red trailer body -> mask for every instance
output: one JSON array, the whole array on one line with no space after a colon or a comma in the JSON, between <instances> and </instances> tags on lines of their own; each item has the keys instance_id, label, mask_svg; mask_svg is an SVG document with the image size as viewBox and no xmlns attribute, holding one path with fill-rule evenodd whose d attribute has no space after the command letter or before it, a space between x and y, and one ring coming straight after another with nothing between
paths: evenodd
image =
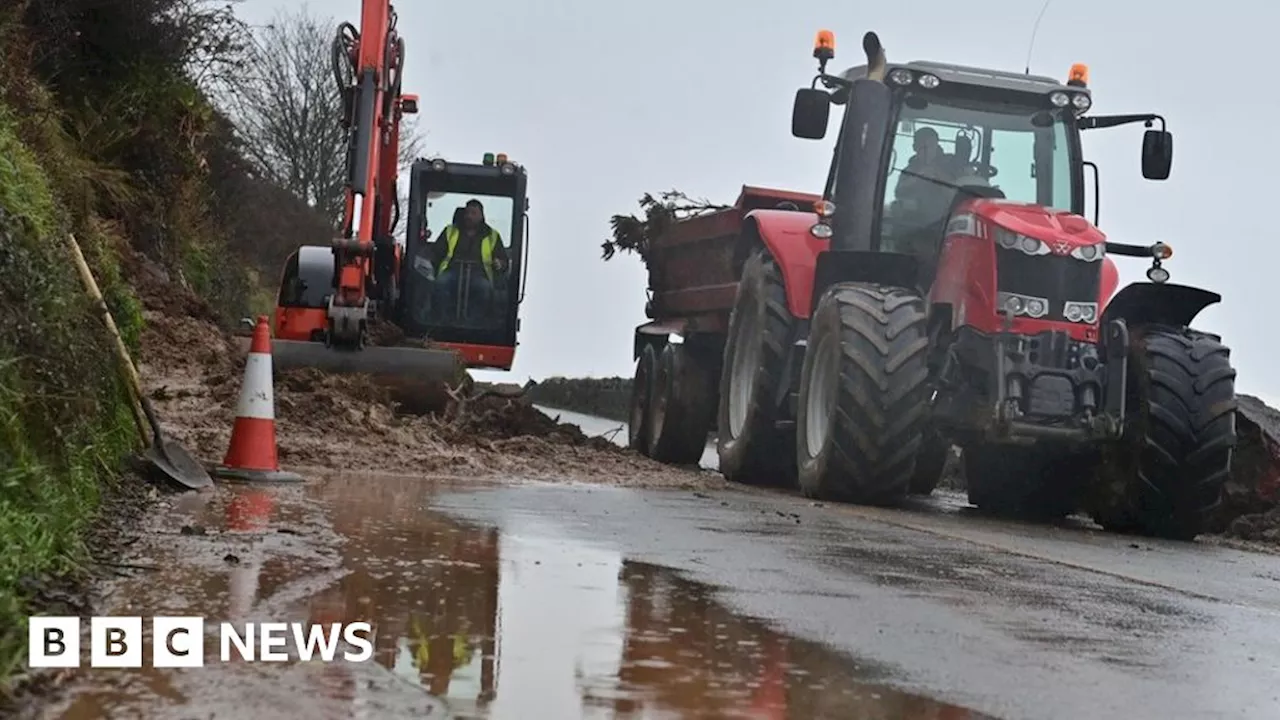
<instances>
[{"instance_id":1,"label":"red trailer body","mask_svg":"<svg viewBox=\"0 0 1280 720\"><path fill-rule=\"evenodd\" d=\"M812 264L818 253L825 249L826 242L815 238L808 232L816 216L812 209L820 195L784 190L744 186L735 204L727 209L690 218L675 223L667 233L653 241L649 259L649 299L645 312L650 321L636 328L635 358L639 358L645 343L664 343L669 336L719 335L722 343L734 303L743 263L756 242L769 246L775 243L792 245L792 252L779 253L795 260L795 270L799 271L807 260L811 276ZM756 217L770 216L766 238L761 236ZM802 294L797 282L794 294L799 299ZM789 202L795 209L778 209ZM802 314L807 316L808 304L805 300Z\"/></svg>"},{"instance_id":2,"label":"red trailer body","mask_svg":"<svg viewBox=\"0 0 1280 720\"><path fill-rule=\"evenodd\" d=\"M630 438L633 447L660 461L679 464L695 463L704 451L708 432L714 427L721 376L721 360L744 266L748 258L761 249L775 259L785 283L785 308L795 317L807 317L810 311L814 262L827 243L808 232L817 217L814 205L822 199L818 194L745 186L731 208L681 220L652 242L648 258L650 298L644 311L650 320L636 328L633 351L637 366L631 401Z\"/></svg>"}]
</instances>

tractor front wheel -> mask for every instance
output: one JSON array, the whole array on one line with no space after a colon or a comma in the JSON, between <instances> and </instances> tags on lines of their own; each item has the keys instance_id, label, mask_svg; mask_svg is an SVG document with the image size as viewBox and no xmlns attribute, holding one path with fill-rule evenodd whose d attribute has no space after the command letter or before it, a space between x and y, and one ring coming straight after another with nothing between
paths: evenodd
<instances>
[{"instance_id":1,"label":"tractor front wheel","mask_svg":"<svg viewBox=\"0 0 1280 720\"><path fill-rule=\"evenodd\" d=\"M1151 326L1134 329L1130 345L1126 389L1127 416L1123 441L1105 451L1089 512L1104 529L1189 541L1203 532L1222 499L1224 485L1229 476L1236 437L1235 371L1230 362L1230 350L1215 336L1185 328Z\"/></svg>"},{"instance_id":2,"label":"tractor front wheel","mask_svg":"<svg viewBox=\"0 0 1280 720\"><path fill-rule=\"evenodd\" d=\"M814 314L802 370L797 423L797 454L800 487L806 496L870 504L893 504L910 493L917 470L917 460L926 443L928 403L928 344L925 303L917 293L903 288L859 283L842 283L825 292Z\"/></svg>"}]
</instances>

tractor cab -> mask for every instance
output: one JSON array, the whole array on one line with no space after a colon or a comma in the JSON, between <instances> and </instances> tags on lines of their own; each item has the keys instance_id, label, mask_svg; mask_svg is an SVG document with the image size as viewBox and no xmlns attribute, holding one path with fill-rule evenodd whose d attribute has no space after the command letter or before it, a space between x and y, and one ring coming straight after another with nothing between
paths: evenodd
<instances>
[{"instance_id":1,"label":"tractor cab","mask_svg":"<svg viewBox=\"0 0 1280 720\"><path fill-rule=\"evenodd\" d=\"M791 131L799 138L820 139L826 135L831 105L844 106L844 116L829 171L820 218L812 233L831 239L830 250L886 254L880 265L895 265L904 283L928 290L952 219L974 217L961 209L974 206L998 230L997 245L1035 257L1101 252L1102 248L1080 249L1103 241L1097 231L1062 231L1064 218L1084 215L1089 190L1097 224L1096 166L1083 160L1080 138L1082 129L1159 119L1162 129L1146 131L1141 162L1147 179L1166 179L1171 165L1172 139L1157 115L1086 117L1092 105L1086 66L1074 65L1065 84L1054 78L933 62L886 63L874 34L868 34L876 46L869 62L834 76L821 70L812 87L796 92ZM820 32L815 54L823 68L834 55L834 36ZM1083 282L1089 272L1081 272L1083 286L1062 291L1096 294L1096 283ZM1086 187L1084 167L1093 168L1095 183ZM847 278L846 268L827 268L833 277ZM814 288L815 299L829 282ZM1065 242L1062 252L1049 250Z\"/></svg>"},{"instance_id":2,"label":"tractor cab","mask_svg":"<svg viewBox=\"0 0 1280 720\"><path fill-rule=\"evenodd\" d=\"M441 159L419 160L412 166L406 243L401 269L401 298L397 322L407 335L461 348L469 366L509 368L519 325L518 309L524 290L525 254L528 229L527 172L523 166L509 161L505 155L486 154L481 163L457 163Z\"/></svg>"}]
</instances>

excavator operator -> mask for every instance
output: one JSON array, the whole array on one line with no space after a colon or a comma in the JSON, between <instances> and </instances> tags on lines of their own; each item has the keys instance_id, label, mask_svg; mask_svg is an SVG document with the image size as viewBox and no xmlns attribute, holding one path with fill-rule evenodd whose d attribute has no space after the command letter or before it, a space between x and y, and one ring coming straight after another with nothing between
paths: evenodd
<instances>
[{"instance_id":1,"label":"excavator operator","mask_svg":"<svg viewBox=\"0 0 1280 720\"><path fill-rule=\"evenodd\" d=\"M473 197L462 209L461 221L445 227L434 245L435 267L435 280L432 305L439 311L448 312L455 304L460 283L460 272L451 266L454 262L478 264L483 270L483 277L473 273L470 279L470 290L466 308L478 307L483 315L492 304L495 274L503 273L509 265L509 260L499 232L487 224L482 203Z\"/></svg>"}]
</instances>

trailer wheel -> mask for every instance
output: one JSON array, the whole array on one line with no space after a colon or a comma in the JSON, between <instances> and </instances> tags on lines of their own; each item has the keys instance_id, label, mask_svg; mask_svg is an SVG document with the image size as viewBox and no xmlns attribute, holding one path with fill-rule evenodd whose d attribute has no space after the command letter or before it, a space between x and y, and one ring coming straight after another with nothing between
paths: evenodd
<instances>
[{"instance_id":1,"label":"trailer wheel","mask_svg":"<svg viewBox=\"0 0 1280 720\"><path fill-rule=\"evenodd\" d=\"M984 511L998 515L1039 520L1058 520L1078 510L1081 490L1090 470L1090 464L1084 456L1058 452L1039 446L1026 447L989 444L974 444L963 448L962 457L969 502Z\"/></svg>"},{"instance_id":2,"label":"trailer wheel","mask_svg":"<svg viewBox=\"0 0 1280 720\"><path fill-rule=\"evenodd\" d=\"M802 371L797 429L797 454L800 486L805 495L870 504L892 504L909 494L927 429L928 383L928 344L925 303L917 293L902 288L858 283L842 283L825 292L814 314Z\"/></svg>"},{"instance_id":3,"label":"trailer wheel","mask_svg":"<svg viewBox=\"0 0 1280 720\"><path fill-rule=\"evenodd\" d=\"M631 391L628 424L628 446L644 455L648 455L649 439L648 417L652 394L652 381L656 360L656 354L652 344L646 343L637 362Z\"/></svg>"},{"instance_id":4,"label":"trailer wheel","mask_svg":"<svg viewBox=\"0 0 1280 720\"><path fill-rule=\"evenodd\" d=\"M685 345L667 345L659 355L653 376L651 401L648 415L649 457L664 463L682 465L697 463L705 452L714 406L706 364Z\"/></svg>"},{"instance_id":5,"label":"trailer wheel","mask_svg":"<svg viewBox=\"0 0 1280 720\"><path fill-rule=\"evenodd\" d=\"M720 471L729 481L750 484L790 484L795 478L794 433L777 429L778 409L775 401L781 384L785 382L783 367L794 320L787 307L784 283L777 265L764 249L752 253L744 265L729 325L720 379L717 421L717 447Z\"/></svg>"},{"instance_id":6,"label":"trailer wheel","mask_svg":"<svg viewBox=\"0 0 1280 720\"><path fill-rule=\"evenodd\" d=\"M1184 328L1151 326L1134 330L1130 348L1126 400L1128 415L1123 441L1105 451L1090 515L1106 529L1119 532L1132 532L1171 539L1192 540L1203 531L1221 501L1225 482L1229 476L1236 437L1235 371L1230 362L1230 351L1214 336Z\"/></svg>"}]
</instances>

